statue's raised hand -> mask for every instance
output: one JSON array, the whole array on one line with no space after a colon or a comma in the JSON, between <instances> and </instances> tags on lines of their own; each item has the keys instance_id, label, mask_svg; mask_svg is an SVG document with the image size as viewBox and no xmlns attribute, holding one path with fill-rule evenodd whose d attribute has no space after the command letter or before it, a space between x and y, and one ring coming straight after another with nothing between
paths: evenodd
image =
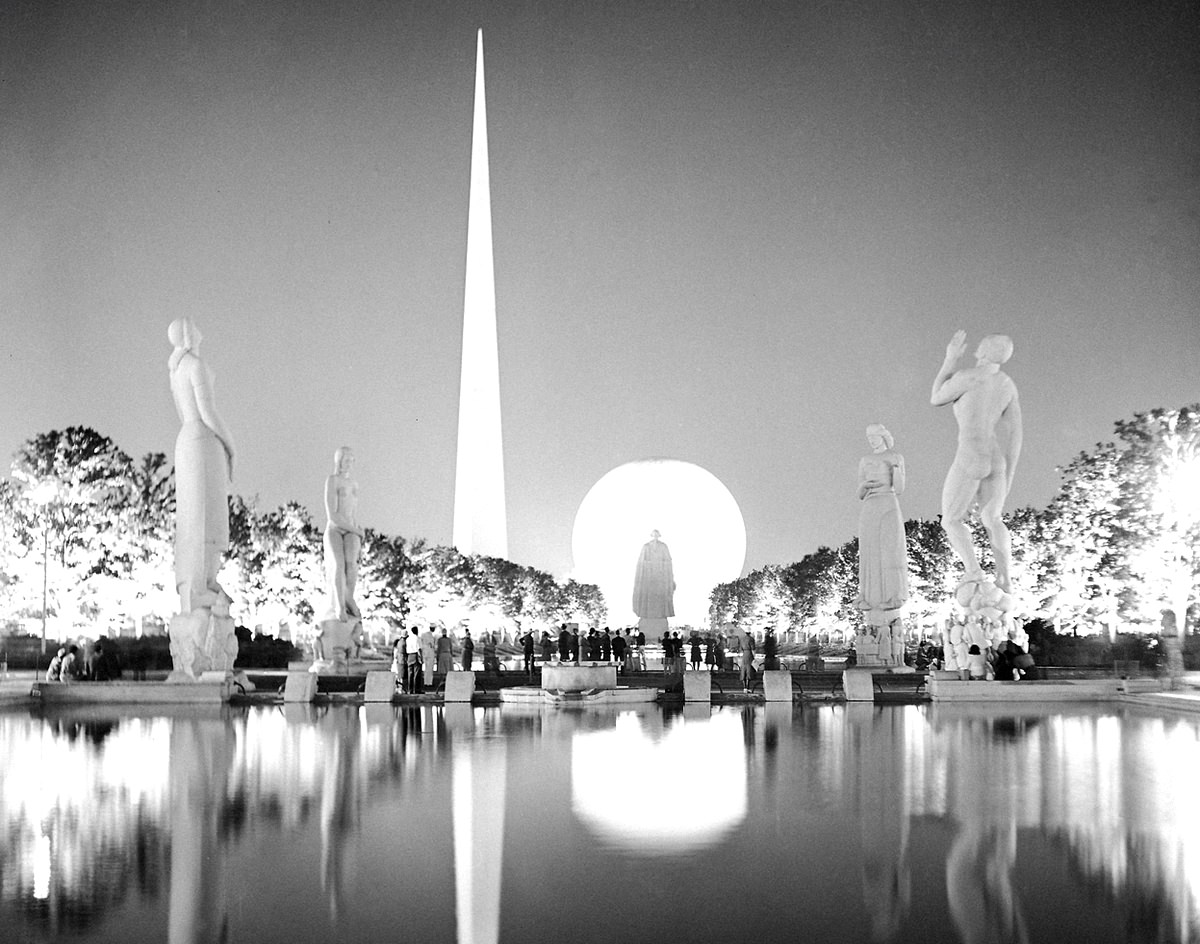
<instances>
[{"instance_id":1,"label":"statue's raised hand","mask_svg":"<svg viewBox=\"0 0 1200 944\"><path fill-rule=\"evenodd\" d=\"M945 360L946 364L954 364L965 354L967 347L966 332L963 330L958 330L953 336L947 346Z\"/></svg>"}]
</instances>

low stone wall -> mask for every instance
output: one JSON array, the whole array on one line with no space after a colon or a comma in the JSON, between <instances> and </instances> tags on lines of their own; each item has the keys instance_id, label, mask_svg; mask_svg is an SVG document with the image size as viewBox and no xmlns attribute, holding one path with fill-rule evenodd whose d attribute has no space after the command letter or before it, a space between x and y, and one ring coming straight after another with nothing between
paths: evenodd
<instances>
[{"instance_id":1,"label":"low stone wall","mask_svg":"<svg viewBox=\"0 0 1200 944\"><path fill-rule=\"evenodd\" d=\"M1038 702L1106 701L1115 699L1118 693L1118 680L1114 678L1102 679L1051 681L1030 680L1014 681L968 681L945 679L940 672L929 677L927 686L931 699L936 702L1004 702L1009 703Z\"/></svg>"}]
</instances>

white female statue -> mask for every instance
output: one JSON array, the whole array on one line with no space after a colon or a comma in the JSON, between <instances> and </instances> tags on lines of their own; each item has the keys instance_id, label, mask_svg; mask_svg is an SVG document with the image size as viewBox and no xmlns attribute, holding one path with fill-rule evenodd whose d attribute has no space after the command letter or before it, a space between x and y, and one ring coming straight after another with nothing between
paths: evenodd
<instances>
[{"instance_id":1,"label":"white female statue","mask_svg":"<svg viewBox=\"0 0 1200 944\"><path fill-rule=\"evenodd\" d=\"M324 558L332 618L342 620L362 618L353 596L358 576L358 560L364 533L357 521L358 484L351 476L355 458L351 449L345 445L334 453L334 473L326 477L324 498L327 521L324 533Z\"/></svg>"},{"instance_id":2,"label":"white female statue","mask_svg":"<svg viewBox=\"0 0 1200 944\"><path fill-rule=\"evenodd\" d=\"M861 502L859 520L859 589L857 603L877 639L880 660L890 664L900 664L903 660L903 636L898 613L908 597L908 571L904 523L897 496L904 492L906 482L904 457L893 450L895 440L884 426L874 423L865 430L871 453L860 460L857 496Z\"/></svg>"},{"instance_id":3,"label":"white female statue","mask_svg":"<svg viewBox=\"0 0 1200 944\"><path fill-rule=\"evenodd\" d=\"M175 494L176 498L175 577L182 614L210 607L222 592L216 578L229 541L228 488L233 472L235 449L231 436L215 406L213 394L213 374L199 356L201 334L189 317L173 320L167 332L174 349L169 360L170 384L175 407L182 425L175 444Z\"/></svg>"}]
</instances>

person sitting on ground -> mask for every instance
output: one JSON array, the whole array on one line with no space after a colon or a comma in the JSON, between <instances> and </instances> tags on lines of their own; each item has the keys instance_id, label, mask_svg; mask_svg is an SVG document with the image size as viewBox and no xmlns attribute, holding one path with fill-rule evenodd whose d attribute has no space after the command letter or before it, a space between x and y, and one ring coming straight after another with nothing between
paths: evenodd
<instances>
[{"instance_id":1,"label":"person sitting on ground","mask_svg":"<svg viewBox=\"0 0 1200 944\"><path fill-rule=\"evenodd\" d=\"M63 661L60 672L59 679L64 682L80 680L83 669L79 657L79 649L77 645L71 644Z\"/></svg>"},{"instance_id":2,"label":"person sitting on ground","mask_svg":"<svg viewBox=\"0 0 1200 944\"><path fill-rule=\"evenodd\" d=\"M982 680L986 678L986 657L981 651L978 645L972 644L968 651L968 664L969 676L971 680Z\"/></svg>"},{"instance_id":3,"label":"person sitting on ground","mask_svg":"<svg viewBox=\"0 0 1200 944\"><path fill-rule=\"evenodd\" d=\"M61 676L63 663L66 655L66 649L60 647L48 666L46 676L47 681L61 681Z\"/></svg>"},{"instance_id":4,"label":"person sitting on ground","mask_svg":"<svg viewBox=\"0 0 1200 944\"><path fill-rule=\"evenodd\" d=\"M105 646L103 640L97 640L93 648L92 672L91 676L92 680L99 682L119 680L121 676L121 667L116 654L110 646Z\"/></svg>"}]
</instances>

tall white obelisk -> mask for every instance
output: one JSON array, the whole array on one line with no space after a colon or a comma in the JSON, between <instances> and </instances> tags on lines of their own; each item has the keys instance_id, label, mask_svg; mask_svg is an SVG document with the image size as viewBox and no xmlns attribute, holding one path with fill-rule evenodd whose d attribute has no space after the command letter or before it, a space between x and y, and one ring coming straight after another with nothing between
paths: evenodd
<instances>
[{"instance_id":1,"label":"tall white obelisk","mask_svg":"<svg viewBox=\"0 0 1200 944\"><path fill-rule=\"evenodd\" d=\"M453 544L461 553L508 558L503 463L496 314L487 140L482 30L478 30L467 241L459 417L453 529Z\"/></svg>"}]
</instances>

